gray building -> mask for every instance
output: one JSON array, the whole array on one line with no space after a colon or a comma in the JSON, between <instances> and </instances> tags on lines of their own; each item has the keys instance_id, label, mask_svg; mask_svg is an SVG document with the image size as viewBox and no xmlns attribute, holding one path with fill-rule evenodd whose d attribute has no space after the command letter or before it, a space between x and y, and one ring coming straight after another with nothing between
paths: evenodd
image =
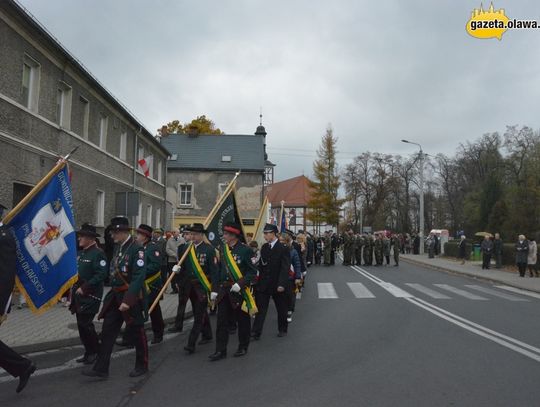
<instances>
[{"instance_id":1,"label":"gray building","mask_svg":"<svg viewBox=\"0 0 540 407\"><path fill-rule=\"evenodd\" d=\"M138 192L139 202L134 204L132 222L142 222L165 227L166 167L168 152L138 120L71 54L38 22L19 4L11 0L2 0L0 4L0 159L0 202L13 207L54 165L58 156L64 155L78 145L78 150L71 159L72 183L76 223L91 222L103 229L111 217L125 213L119 193ZM138 159L149 156L153 158L149 177L145 177L137 163Z\"/></svg>"},{"instance_id":2,"label":"gray building","mask_svg":"<svg viewBox=\"0 0 540 407\"><path fill-rule=\"evenodd\" d=\"M251 231L259 213L264 195L265 178L269 167L274 165L267 160L265 148L266 144L266 131L261 124L254 135L220 135L172 134L162 138L161 143L171 154L167 164L167 201L172 202L172 211L168 214L176 227L197 222L203 223L210 211L237 171L241 171L237 183L237 201L247 234Z\"/></svg>"}]
</instances>

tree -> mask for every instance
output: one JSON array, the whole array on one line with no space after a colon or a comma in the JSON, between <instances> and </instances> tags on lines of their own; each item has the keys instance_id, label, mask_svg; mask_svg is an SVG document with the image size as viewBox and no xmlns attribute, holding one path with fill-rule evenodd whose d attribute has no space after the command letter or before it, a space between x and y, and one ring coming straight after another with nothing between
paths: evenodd
<instances>
[{"instance_id":1,"label":"tree","mask_svg":"<svg viewBox=\"0 0 540 407\"><path fill-rule=\"evenodd\" d=\"M181 133L186 134L217 135L225 134L220 129L215 126L215 123L204 115L197 116L197 117L190 122L183 125L179 120L174 120L168 123L157 130L160 137L165 137L171 134Z\"/></svg>"},{"instance_id":2,"label":"tree","mask_svg":"<svg viewBox=\"0 0 540 407\"><path fill-rule=\"evenodd\" d=\"M338 193L340 185L338 168L336 160L336 146L338 138L334 137L332 128L329 125L322 139L321 145L317 152L317 160L314 161L313 168L315 181L310 181L310 186L313 192L310 200L307 205L311 210L307 217L313 222L318 223L324 222L330 225L338 225L341 206L345 200L338 199Z\"/></svg>"}]
</instances>

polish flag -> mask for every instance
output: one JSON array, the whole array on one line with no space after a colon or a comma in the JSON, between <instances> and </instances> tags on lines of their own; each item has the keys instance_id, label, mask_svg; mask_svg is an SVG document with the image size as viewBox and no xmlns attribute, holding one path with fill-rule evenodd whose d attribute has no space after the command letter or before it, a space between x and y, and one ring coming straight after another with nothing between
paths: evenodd
<instances>
[{"instance_id":1,"label":"polish flag","mask_svg":"<svg viewBox=\"0 0 540 407\"><path fill-rule=\"evenodd\" d=\"M149 156L139 160L138 163L143 172L145 176L145 177L149 177L150 173L150 169L153 163L153 156Z\"/></svg>"}]
</instances>

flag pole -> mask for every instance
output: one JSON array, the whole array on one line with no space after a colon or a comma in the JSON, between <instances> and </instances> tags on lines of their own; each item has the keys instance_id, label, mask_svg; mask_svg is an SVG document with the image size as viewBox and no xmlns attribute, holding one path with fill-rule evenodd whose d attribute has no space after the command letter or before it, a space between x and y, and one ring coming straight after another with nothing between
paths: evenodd
<instances>
[{"instance_id":1,"label":"flag pole","mask_svg":"<svg viewBox=\"0 0 540 407\"><path fill-rule=\"evenodd\" d=\"M265 196L265 198L261 207L257 221L257 225L255 230L254 237L258 235L262 222L263 217L265 212L268 212L268 207L267 209L268 203L268 196Z\"/></svg>"},{"instance_id":2,"label":"flag pole","mask_svg":"<svg viewBox=\"0 0 540 407\"><path fill-rule=\"evenodd\" d=\"M152 313L155 307L156 307L164 293L174 277L176 276L176 273L172 272L161 289L159 293L154 301L148 311L148 314ZM185 260L190 250L193 243L190 241L180 260L178 261L177 266L181 266Z\"/></svg>"},{"instance_id":3,"label":"flag pole","mask_svg":"<svg viewBox=\"0 0 540 407\"><path fill-rule=\"evenodd\" d=\"M2 219L2 223L6 225L38 194L44 186L46 186L52 178L66 166L67 162L73 153L75 153L79 147L78 145L69 153L66 156L59 159L54 167L49 171L44 178L40 180L24 198Z\"/></svg>"},{"instance_id":4,"label":"flag pole","mask_svg":"<svg viewBox=\"0 0 540 407\"><path fill-rule=\"evenodd\" d=\"M282 227L282 223L284 212L284 206L285 202L283 199L281 202L281 207L279 221L279 229L281 234L283 232Z\"/></svg>"}]
</instances>

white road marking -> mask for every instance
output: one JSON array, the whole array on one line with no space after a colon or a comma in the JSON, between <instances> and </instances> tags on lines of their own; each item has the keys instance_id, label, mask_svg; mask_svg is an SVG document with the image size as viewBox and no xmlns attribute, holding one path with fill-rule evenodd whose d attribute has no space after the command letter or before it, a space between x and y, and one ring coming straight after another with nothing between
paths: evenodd
<instances>
[{"instance_id":1,"label":"white road marking","mask_svg":"<svg viewBox=\"0 0 540 407\"><path fill-rule=\"evenodd\" d=\"M526 290L513 287L509 286L499 285L495 286L495 287L508 291L512 292L531 297L535 298L540 299L540 293L533 292Z\"/></svg>"},{"instance_id":2,"label":"white road marking","mask_svg":"<svg viewBox=\"0 0 540 407\"><path fill-rule=\"evenodd\" d=\"M446 284L433 284L436 286L444 290L448 291L466 298L472 300L487 301L488 299L466 291Z\"/></svg>"},{"instance_id":3,"label":"white road marking","mask_svg":"<svg viewBox=\"0 0 540 407\"><path fill-rule=\"evenodd\" d=\"M423 309L451 323L507 348L530 358L540 363L540 348L538 348L483 326L461 317L434 305L419 298L411 296L412 297L405 297L406 301ZM385 282L372 275L364 270L357 267L351 267L368 279L382 286ZM460 295L465 292L470 298L473 294L455 288L444 284L434 284L437 286ZM482 297L474 296L480 298L487 300Z\"/></svg>"},{"instance_id":4,"label":"white road marking","mask_svg":"<svg viewBox=\"0 0 540 407\"><path fill-rule=\"evenodd\" d=\"M431 289L420 284L412 283L407 283L406 285L418 291L435 299L450 299L452 298L448 296L437 291Z\"/></svg>"},{"instance_id":5,"label":"white road marking","mask_svg":"<svg viewBox=\"0 0 540 407\"><path fill-rule=\"evenodd\" d=\"M475 285L466 285L468 288L488 294L501 298L511 301L518 301L527 302L530 301L524 298L523 298L493 290L489 288L481 286Z\"/></svg>"},{"instance_id":6,"label":"white road marking","mask_svg":"<svg viewBox=\"0 0 540 407\"><path fill-rule=\"evenodd\" d=\"M353 270L354 269L359 273L372 281L384 289L397 298L411 298L415 296L402 289L396 286L391 283L383 281L377 277L371 274L365 270L357 266L353 266Z\"/></svg>"},{"instance_id":7,"label":"white road marking","mask_svg":"<svg viewBox=\"0 0 540 407\"><path fill-rule=\"evenodd\" d=\"M66 362L64 364L47 368L37 369L35 373L31 376L34 377L41 376L79 368L81 369L88 367L76 362L77 357ZM135 352L135 349L123 349L116 352L113 352L111 356L112 359L127 355ZM18 378L15 378L9 375L5 376L0 376L0 383L3 383L18 380ZM181 334L179 333L172 333L164 335L164 341L169 340ZM186 320L184 324L193 322L193 318L188 319L190 320ZM155 345L149 345L150 348Z\"/></svg>"},{"instance_id":8,"label":"white road marking","mask_svg":"<svg viewBox=\"0 0 540 407\"><path fill-rule=\"evenodd\" d=\"M356 298L375 298L375 295L361 283L357 282L349 282L347 284L353 293Z\"/></svg>"},{"instance_id":9,"label":"white road marking","mask_svg":"<svg viewBox=\"0 0 540 407\"><path fill-rule=\"evenodd\" d=\"M333 299L338 298L338 296L332 283L317 283L318 291L318 295L320 299Z\"/></svg>"},{"instance_id":10,"label":"white road marking","mask_svg":"<svg viewBox=\"0 0 540 407\"><path fill-rule=\"evenodd\" d=\"M540 348L538 348L490 329L454 314L418 298L407 298L406 300L430 312L435 315L467 330L526 356L540 363Z\"/></svg>"}]
</instances>

